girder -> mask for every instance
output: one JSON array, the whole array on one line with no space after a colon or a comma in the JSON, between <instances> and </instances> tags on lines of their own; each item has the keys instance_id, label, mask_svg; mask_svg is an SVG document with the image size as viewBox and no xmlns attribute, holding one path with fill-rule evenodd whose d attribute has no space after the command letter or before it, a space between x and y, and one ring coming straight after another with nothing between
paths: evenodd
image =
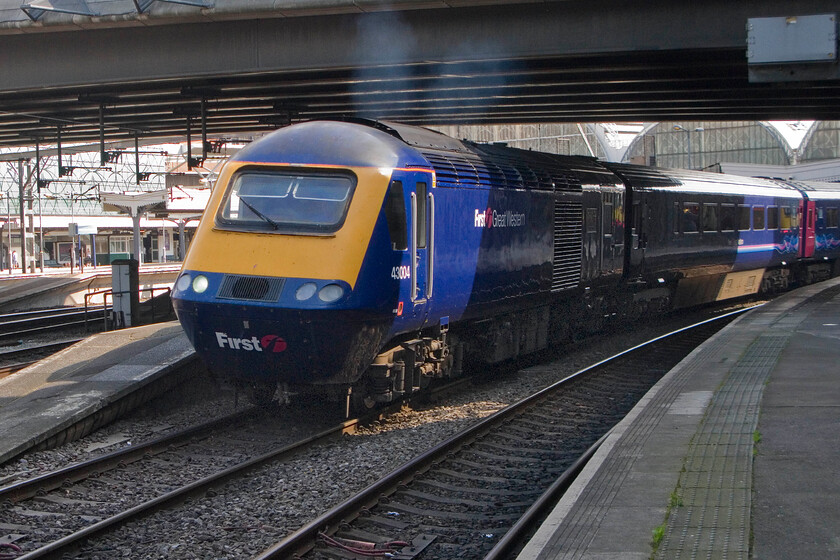
<instances>
[{"instance_id":1,"label":"girder","mask_svg":"<svg viewBox=\"0 0 840 560\"><path fill-rule=\"evenodd\" d=\"M461 4L407 1L391 5L390 12L365 13L382 5L376 2L239 2L218 0L214 3L110 0L95 3L99 16L63 13L62 2L30 2L29 12L52 6L38 15L36 24L17 12L20 2L0 1L0 147L55 141L60 126L62 142L125 141L139 135L147 139L183 135L190 117L193 135L224 135L267 131L292 121L333 116L362 116L425 125L532 122L840 119L840 80L752 84L747 76L746 18L836 11L836 1L746 0L698 0L694 2L611 0L500 3L476 1Z\"/></svg>"}]
</instances>

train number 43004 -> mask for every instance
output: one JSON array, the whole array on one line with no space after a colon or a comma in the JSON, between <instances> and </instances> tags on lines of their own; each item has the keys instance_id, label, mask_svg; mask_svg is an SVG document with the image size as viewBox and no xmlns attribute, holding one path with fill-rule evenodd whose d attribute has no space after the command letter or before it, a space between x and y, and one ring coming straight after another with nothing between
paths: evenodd
<instances>
[{"instance_id":1,"label":"train number 43004","mask_svg":"<svg viewBox=\"0 0 840 560\"><path fill-rule=\"evenodd\" d=\"M406 265L402 266L396 266L392 268L391 277L397 280L402 280L410 278L410 266Z\"/></svg>"}]
</instances>

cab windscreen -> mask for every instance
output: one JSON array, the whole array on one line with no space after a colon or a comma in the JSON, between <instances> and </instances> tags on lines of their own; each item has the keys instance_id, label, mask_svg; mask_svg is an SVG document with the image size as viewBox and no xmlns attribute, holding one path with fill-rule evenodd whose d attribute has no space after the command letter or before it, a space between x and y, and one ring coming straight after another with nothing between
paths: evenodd
<instances>
[{"instance_id":1,"label":"cab windscreen","mask_svg":"<svg viewBox=\"0 0 840 560\"><path fill-rule=\"evenodd\" d=\"M286 233L332 233L338 230L343 224L355 186L355 178L349 174L337 173L315 174L247 170L239 172L233 176L216 217L217 226L226 229Z\"/></svg>"}]
</instances>

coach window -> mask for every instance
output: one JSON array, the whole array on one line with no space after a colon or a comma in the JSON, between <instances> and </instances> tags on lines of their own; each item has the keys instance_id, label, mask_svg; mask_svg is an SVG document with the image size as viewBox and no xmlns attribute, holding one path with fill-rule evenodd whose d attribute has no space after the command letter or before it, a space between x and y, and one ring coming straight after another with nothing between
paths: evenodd
<instances>
[{"instance_id":1,"label":"coach window","mask_svg":"<svg viewBox=\"0 0 840 560\"><path fill-rule=\"evenodd\" d=\"M427 219L426 215L427 199L426 191L427 185L425 182L416 182L417 206L417 218L416 229L418 244L417 243L418 248L425 248L426 246Z\"/></svg>"},{"instance_id":2,"label":"coach window","mask_svg":"<svg viewBox=\"0 0 840 560\"><path fill-rule=\"evenodd\" d=\"M825 220L827 228L836 228L840 227L840 214L837 207L832 207L830 208L826 208L826 218Z\"/></svg>"},{"instance_id":3,"label":"coach window","mask_svg":"<svg viewBox=\"0 0 840 560\"><path fill-rule=\"evenodd\" d=\"M683 231L686 233L695 233L699 231L700 203L688 202L683 203Z\"/></svg>"},{"instance_id":4,"label":"coach window","mask_svg":"<svg viewBox=\"0 0 840 560\"><path fill-rule=\"evenodd\" d=\"M794 229L800 226L800 217L799 213L798 206L795 205L790 207L791 225Z\"/></svg>"},{"instance_id":5,"label":"coach window","mask_svg":"<svg viewBox=\"0 0 840 560\"><path fill-rule=\"evenodd\" d=\"M701 230L704 232L718 232L718 205L715 203L704 203L702 209L702 223Z\"/></svg>"},{"instance_id":6,"label":"coach window","mask_svg":"<svg viewBox=\"0 0 840 560\"><path fill-rule=\"evenodd\" d=\"M738 205L738 231L749 231L751 226L750 216L751 212L751 207L748 205Z\"/></svg>"},{"instance_id":7,"label":"coach window","mask_svg":"<svg viewBox=\"0 0 840 560\"><path fill-rule=\"evenodd\" d=\"M766 208L767 216L767 230L775 230L779 228L779 207L771 206Z\"/></svg>"},{"instance_id":8,"label":"coach window","mask_svg":"<svg viewBox=\"0 0 840 560\"><path fill-rule=\"evenodd\" d=\"M401 251L407 249L407 232L405 203L403 185L401 181L392 181L388 191L385 208L386 220L387 222L393 250Z\"/></svg>"},{"instance_id":9,"label":"coach window","mask_svg":"<svg viewBox=\"0 0 840 560\"><path fill-rule=\"evenodd\" d=\"M736 230L737 220L736 208L734 204L729 204L723 203L721 206L720 221L721 231L729 232Z\"/></svg>"},{"instance_id":10,"label":"coach window","mask_svg":"<svg viewBox=\"0 0 840 560\"><path fill-rule=\"evenodd\" d=\"M753 206L753 230L765 230L765 208L762 206Z\"/></svg>"},{"instance_id":11,"label":"coach window","mask_svg":"<svg viewBox=\"0 0 840 560\"><path fill-rule=\"evenodd\" d=\"M785 207L780 207L779 225L782 230L789 230L795 227L794 222L794 211L792 207L787 206Z\"/></svg>"}]
</instances>

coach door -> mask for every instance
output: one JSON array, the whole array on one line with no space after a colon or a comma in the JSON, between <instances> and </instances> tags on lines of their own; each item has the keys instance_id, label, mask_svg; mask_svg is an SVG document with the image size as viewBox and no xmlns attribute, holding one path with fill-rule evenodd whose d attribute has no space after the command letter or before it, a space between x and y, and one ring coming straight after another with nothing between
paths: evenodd
<instances>
[{"instance_id":1,"label":"coach door","mask_svg":"<svg viewBox=\"0 0 840 560\"><path fill-rule=\"evenodd\" d=\"M620 272L624 264L623 260L624 254L623 209L623 198L621 193L608 190L603 192L602 239L602 271L606 273Z\"/></svg>"},{"instance_id":2,"label":"coach door","mask_svg":"<svg viewBox=\"0 0 840 560\"><path fill-rule=\"evenodd\" d=\"M815 202L806 199L800 204L803 209L801 224L802 236L801 257L813 257L815 250L815 234L816 212Z\"/></svg>"},{"instance_id":3,"label":"coach door","mask_svg":"<svg viewBox=\"0 0 840 560\"><path fill-rule=\"evenodd\" d=\"M634 190L632 195L631 212L631 227L629 233L630 248L628 252L629 260L627 264L637 275L644 264L645 252L647 244L647 236L646 229L648 216L647 215L648 210L644 200L644 194Z\"/></svg>"},{"instance_id":4,"label":"coach door","mask_svg":"<svg viewBox=\"0 0 840 560\"><path fill-rule=\"evenodd\" d=\"M434 281L434 247L435 239L434 216L434 196L430 191L430 177L426 174L416 173L415 178L415 188L411 194L410 206L411 223L410 250L413 257L411 267L411 300L415 317L422 316L425 322L425 316L428 310L428 302L433 297Z\"/></svg>"}]
</instances>

